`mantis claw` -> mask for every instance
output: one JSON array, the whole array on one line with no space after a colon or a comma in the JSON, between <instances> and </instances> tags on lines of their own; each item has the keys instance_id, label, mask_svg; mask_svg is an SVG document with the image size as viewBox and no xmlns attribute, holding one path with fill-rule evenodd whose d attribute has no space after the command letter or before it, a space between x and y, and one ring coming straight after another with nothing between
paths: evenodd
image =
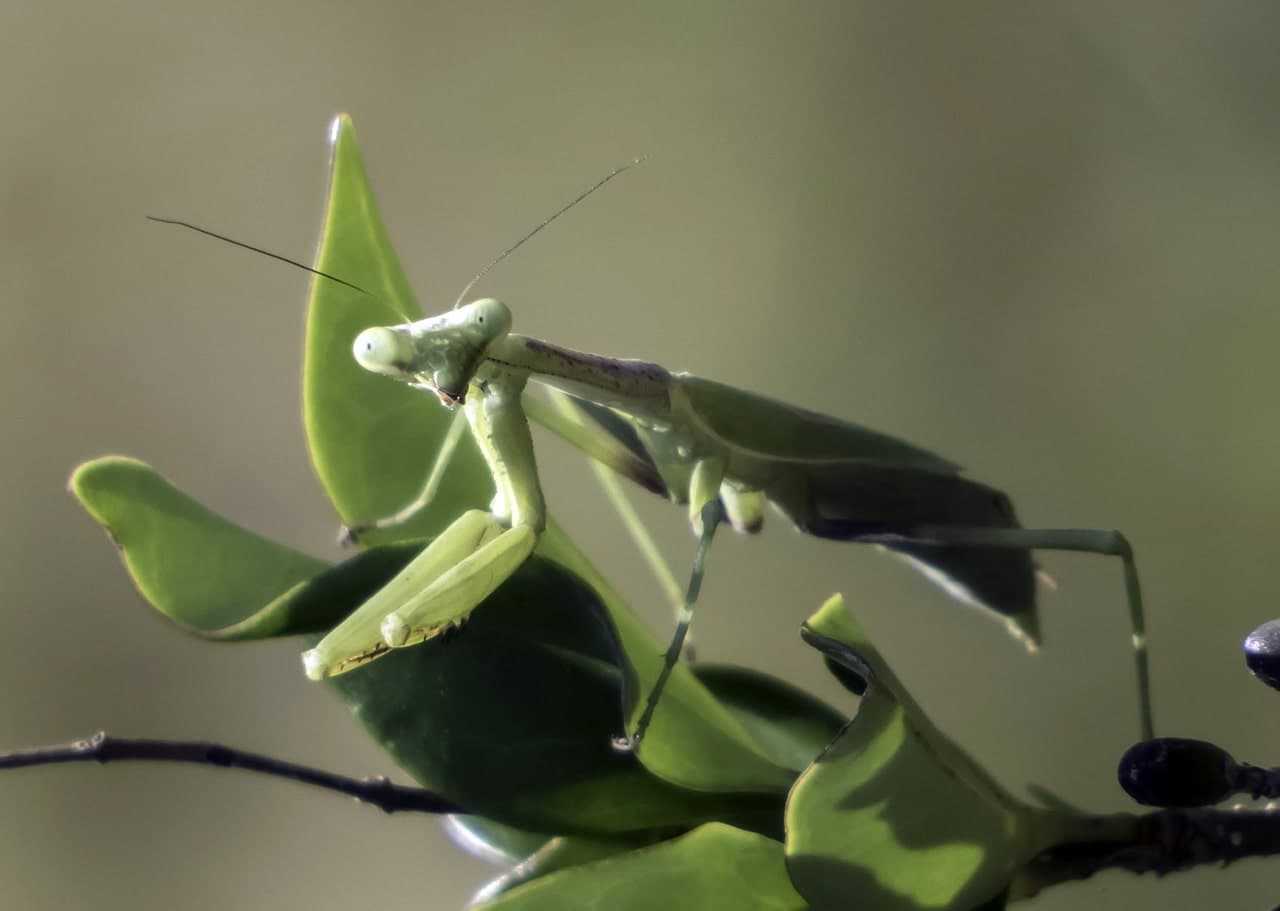
<instances>
[{"instance_id":1,"label":"mantis claw","mask_svg":"<svg viewBox=\"0 0 1280 911\"><path fill-rule=\"evenodd\" d=\"M344 549L354 547L359 541L361 536L365 534L372 526L365 524L348 525L342 524L339 528L337 536L337 544Z\"/></svg>"},{"instance_id":2,"label":"mantis claw","mask_svg":"<svg viewBox=\"0 0 1280 911\"><path fill-rule=\"evenodd\" d=\"M625 754L629 754L634 752L639 742L639 738L633 738L624 734L615 736L611 740L610 745L615 752Z\"/></svg>"}]
</instances>

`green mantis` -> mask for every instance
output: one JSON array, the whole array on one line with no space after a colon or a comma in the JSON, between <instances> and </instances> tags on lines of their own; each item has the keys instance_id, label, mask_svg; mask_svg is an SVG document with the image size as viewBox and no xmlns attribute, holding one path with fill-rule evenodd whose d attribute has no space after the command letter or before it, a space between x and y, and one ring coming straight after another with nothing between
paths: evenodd
<instances>
[{"instance_id":1,"label":"green mantis","mask_svg":"<svg viewBox=\"0 0 1280 911\"><path fill-rule=\"evenodd\" d=\"M687 593L660 676L627 743L638 742L657 707L664 683L679 657L700 588L707 551L722 520L741 533L760 530L766 501L809 535L881 545L909 558L956 596L999 613L1028 646L1036 643L1035 574L1030 549L1055 549L1115 555L1123 561L1132 622L1144 736L1154 727L1149 702L1141 596L1131 547L1119 532L1081 529L1022 529L1005 494L962 476L956 465L925 450L877 432L688 374L670 372L657 364L583 353L512 332L512 312L497 300L485 298L428 319L364 330L354 339L353 355L363 368L436 396L444 407L461 410L490 471L496 491L489 512L471 511L459 517L408 567L303 656L306 672L313 680L345 672L396 649L414 645L456 626L529 556L545 526L546 514L528 423L525 389L531 380L569 398L579 413L578 421L538 407L537 416L584 451L686 506L698 545ZM403 521L430 502L425 496L380 526Z\"/></svg>"},{"instance_id":2,"label":"green mantis","mask_svg":"<svg viewBox=\"0 0 1280 911\"><path fill-rule=\"evenodd\" d=\"M760 530L768 502L799 530L818 537L875 544L907 558L959 599L995 612L1029 648L1037 643L1034 548L1116 555L1123 563L1133 636L1142 735L1152 734L1143 609L1132 549L1120 532L1089 529L1023 529L1003 492L961 476L959 466L924 449L860 426L648 362L585 353L512 332L512 312L497 300L484 298L425 319L365 328L352 341L352 354L362 368L436 397L443 406L458 412L421 496L391 516L349 529L351 539L368 529L401 526L431 504L431 494L466 423L485 462L496 492L488 510L471 510L459 516L417 557L302 657L312 680L339 674L454 629L531 555L548 521L528 421L531 416L598 461L685 507L698 544L673 638L635 726L619 744L630 747L643 737L686 639L715 531L725 522L744 534ZM544 386L558 407L550 407L528 392L531 385ZM515 245L523 242L575 203L571 202Z\"/></svg>"}]
</instances>

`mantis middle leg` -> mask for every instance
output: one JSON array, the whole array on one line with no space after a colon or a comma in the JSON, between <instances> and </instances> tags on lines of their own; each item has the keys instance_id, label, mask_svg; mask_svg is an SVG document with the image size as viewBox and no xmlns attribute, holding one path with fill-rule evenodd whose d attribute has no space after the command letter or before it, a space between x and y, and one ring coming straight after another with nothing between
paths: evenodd
<instances>
[{"instance_id":1,"label":"mantis middle leg","mask_svg":"<svg viewBox=\"0 0 1280 911\"><path fill-rule=\"evenodd\" d=\"M675 633L665 653L662 669L648 696L634 733L615 742L619 749L634 749L640 742L651 721L666 684L680 657L686 637L693 619L693 611L699 595L704 574L706 557L716 530L727 514L719 496L724 473L724 461L715 457L698 461L692 473L689 495L690 520L699 539L684 603L678 614Z\"/></svg>"}]
</instances>

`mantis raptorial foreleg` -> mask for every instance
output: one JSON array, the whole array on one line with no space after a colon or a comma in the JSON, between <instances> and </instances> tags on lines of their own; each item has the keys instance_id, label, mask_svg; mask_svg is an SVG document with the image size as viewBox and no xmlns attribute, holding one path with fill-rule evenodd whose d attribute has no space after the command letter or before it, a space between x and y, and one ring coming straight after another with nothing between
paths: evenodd
<instances>
[{"instance_id":1,"label":"mantis raptorial foreleg","mask_svg":"<svg viewBox=\"0 0 1280 911\"><path fill-rule=\"evenodd\" d=\"M394 611L411 602L465 559L507 530L492 515L479 510L471 510L462 514L419 555L332 631L314 648L303 654L303 662L308 678L317 679L351 670L384 654L390 647L380 634L383 622Z\"/></svg>"},{"instance_id":2,"label":"mantis raptorial foreleg","mask_svg":"<svg viewBox=\"0 0 1280 911\"><path fill-rule=\"evenodd\" d=\"M428 546L426 550L304 656L304 667L313 679L344 672L383 654L389 649L416 644L458 625L531 555L546 521L527 420L519 402L528 375L519 370L491 369L471 383L465 406L466 419L491 472L496 490L490 512L472 511L463 514ZM438 478L443 462L438 458L431 478ZM452 395L449 400L458 403L464 396Z\"/></svg>"},{"instance_id":3,"label":"mantis raptorial foreleg","mask_svg":"<svg viewBox=\"0 0 1280 911\"><path fill-rule=\"evenodd\" d=\"M1129 610L1139 697L1140 721L1144 741L1155 736L1150 696L1149 666L1142 595L1132 546L1122 533L1114 530L1078 529L975 528L947 526L919 526L906 533L860 537L859 540L871 543L896 544L906 543L1069 551L1115 556L1121 558Z\"/></svg>"},{"instance_id":4,"label":"mantis raptorial foreleg","mask_svg":"<svg viewBox=\"0 0 1280 911\"><path fill-rule=\"evenodd\" d=\"M383 619L380 629L383 640L392 647L411 646L434 636L449 624L463 618L514 572L531 554L537 542L537 535L528 525L503 530L492 538L486 537L479 548L466 556L422 591L398 607ZM490 517L494 528L502 527Z\"/></svg>"}]
</instances>

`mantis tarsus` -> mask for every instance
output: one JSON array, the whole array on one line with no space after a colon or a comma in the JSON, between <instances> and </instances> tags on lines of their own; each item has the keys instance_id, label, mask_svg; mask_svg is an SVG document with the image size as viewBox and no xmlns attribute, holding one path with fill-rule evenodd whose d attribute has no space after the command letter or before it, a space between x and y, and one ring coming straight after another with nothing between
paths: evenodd
<instances>
[{"instance_id":1,"label":"mantis tarsus","mask_svg":"<svg viewBox=\"0 0 1280 911\"><path fill-rule=\"evenodd\" d=\"M360 366L435 395L446 408L461 409L497 489L488 511L471 510L458 518L402 571L303 656L307 676L316 679L346 672L398 648L411 646L456 627L531 554L547 521L527 417L532 415L588 454L686 507L698 544L688 588L663 669L625 746L642 738L682 647L702 580L706 552L723 520L742 533L760 530L766 500L802 531L819 537L877 544L909 558L952 594L1004 616L1009 629L1031 647L1037 642L1034 548L1117 555L1123 562L1131 618L1143 738L1153 736L1142 603L1132 549L1120 532L1088 529L1022 529L1006 494L961 476L958 466L926 450L866 428L651 363L584 353L511 332L512 312L497 300L485 297L431 318L363 330L354 340L353 353ZM426 506L462 424L456 419L422 495L399 512L369 526L398 525ZM553 410L524 395L531 379L573 406ZM575 203L571 202L498 258L496 262Z\"/></svg>"}]
</instances>

